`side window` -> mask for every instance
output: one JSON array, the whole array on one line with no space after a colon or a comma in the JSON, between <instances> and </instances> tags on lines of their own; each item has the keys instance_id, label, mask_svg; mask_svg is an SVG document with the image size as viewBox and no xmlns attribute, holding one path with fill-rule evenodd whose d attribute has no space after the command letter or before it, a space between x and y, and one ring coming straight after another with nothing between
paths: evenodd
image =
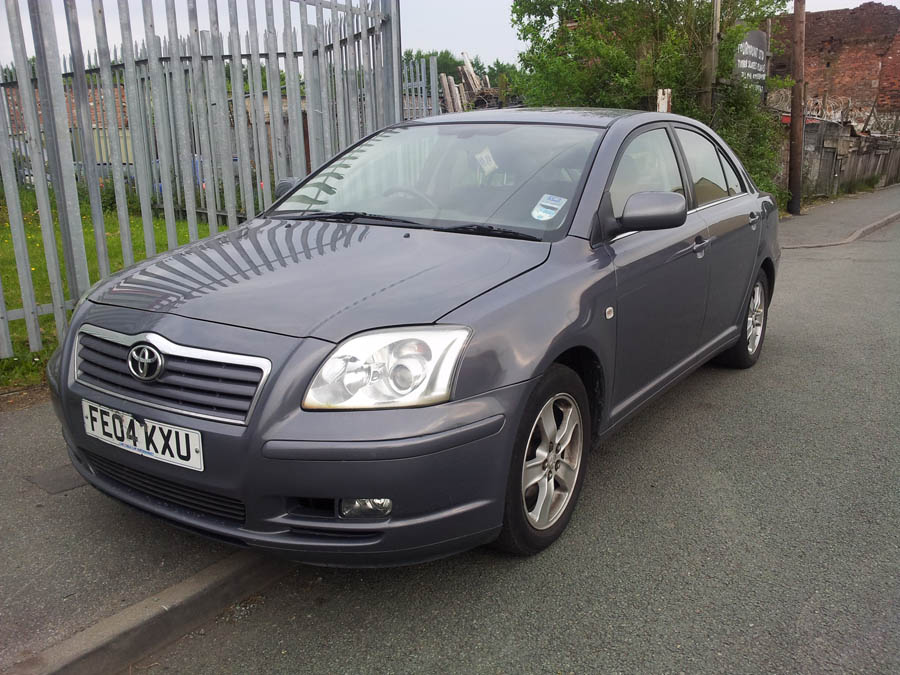
<instances>
[{"instance_id":1,"label":"side window","mask_svg":"<svg viewBox=\"0 0 900 675\"><path fill-rule=\"evenodd\" d=\"M698 133L684 129L678 128L676 132L683 149L693 182L695 198L699 206L727 197L729 192L716 147L708 140Z\"/></svg>"},{"instance_id":2,"label":"side window","mask_svg":"<svg viewBox=\"0 0 900 675\"><path fill-rule=\"evenodd\" d=\"M744 192L745 191L731 162L722 152L719 153L722 166L724 170L727 183L728 193L733 196Z\"/></svg>"},{"instance_id":3,"label":"side window","mask_svg":"<svg viewBox=\"0 0 900 675\"><path fill-rule=\"evenodd\" d=\"M620 159L609 190L611 198L614 217L620 218L627 200L633 193L649 191L676 192L684 195L684 189L674 152L667 133L664 129L654 129L638 136L630 141Z\"/></svg>"}]
</instances>

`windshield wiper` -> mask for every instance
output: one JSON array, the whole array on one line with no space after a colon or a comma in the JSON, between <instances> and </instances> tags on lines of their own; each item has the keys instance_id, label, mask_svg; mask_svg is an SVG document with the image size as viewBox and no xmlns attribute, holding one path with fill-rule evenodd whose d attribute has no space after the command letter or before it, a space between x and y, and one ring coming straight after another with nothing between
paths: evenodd
<instances>
[{"instance_id":1,"label":"windshield wiper","mask_svg":"<svg viewBox=\"0 0 900 675\"><path fill-rule=\"evenodd\" d=\"M471 223L463 225L453 226L446 228L439 228L443 231L469 233L479 235L494 236L512 238L534 241L543 241L542 237L512 229L486 224Z\"/></svg>"},{"instance_id":2,"label":"windshield wiper","mask_svg":"<svg viewBox=\"0 0 900 675\"><path fill-rule=\"evenodd\" d=\"M279 219L300 221L309 220L331 220L349 223L359 219L372 220L383 222L410 225L424 228L429 226L421 222L395 217L359 211L301 211L280 213L276 211L270 215Z\"/></svg>"}]
</instances>

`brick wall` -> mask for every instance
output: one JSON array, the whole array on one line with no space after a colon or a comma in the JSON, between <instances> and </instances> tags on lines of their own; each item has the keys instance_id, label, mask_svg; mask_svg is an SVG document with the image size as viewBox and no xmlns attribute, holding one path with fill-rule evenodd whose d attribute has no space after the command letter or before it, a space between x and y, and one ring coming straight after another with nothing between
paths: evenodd
<instances>
[{"instance_id":1,"label":"brick wall","mask_svg":"<svg viewBox=\"0 0 900 675\"><path fill-rule=\"evenodd\" d=\"M857 105L868 105L877 100L881 112L900 112L900 8L874 2L868 2L856 8L806 13L806 30L805 71L808 97L831 96L848 97ZM792 66L791 39L792 15L777 17L773 25L775 48L784 52L772 58L773 74L790 75Z\"/></svg>"}]
</instances>

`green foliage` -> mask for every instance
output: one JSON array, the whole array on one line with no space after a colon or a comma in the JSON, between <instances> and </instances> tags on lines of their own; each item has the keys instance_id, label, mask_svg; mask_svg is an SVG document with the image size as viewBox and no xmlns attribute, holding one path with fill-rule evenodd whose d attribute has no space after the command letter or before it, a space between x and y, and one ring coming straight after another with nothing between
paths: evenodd
<instances>
[{"instance_id":1,"label":"green foliage","mask_svg":"<svg viewBox=\"0 0 900 675\"><path fill-rule=\"evenodd\" d=\"M515 78L516 87L529 105L585 106L651 109L658 88L672 89L673 111L708 123L734 149L758 185L783 201L786 197L773 180L780 168L780 153L783 130L777 117L760 107L759 93L746 81L732 81L736 51L749 26L759 25L765 17L784 12L787 0L722 0L716 92L711 110L700 106L704 67L711 43L713 3L708 0L513 0L511 20L528 47L520 57L521 69ZM789 81L771 81L772 86L785 86Z\"/></svg>"},{"instance_id":2,"label":"green foliage","mask_svg":"<svg viewBox=\"0 0 900 675\"><path fill-rule=\"evenodd\" d=\"M859 192L872 192L881 180L881 176L876 174L860 179L853 180L842 187L841 192L847 194L853 194Z\"/></svg>"},{"instance_id":3,"label":"green foliage","mask_svg":"<svg viewBox=\"0 0 900 675\"><path fill-rule=\"evenodd\" d=\"M463 60L447 49L438 51L434 50L424 52L420 49L415 51L407 49L403 53L403 63L406 65L414 61L418 63L423 58L427 61L432 56L437 56L437 61L438 73L441 73L459 79L458 67L463 65Z\"/></svg>"},{"instance_id":4,"label":"green foliage","mask_svg":"<svg viewBox=\"0 0 900 675\"><path fill-rule=\"evenodd\" d=\"M422 59L429 60L431 56L437 56L438 73L454 77L457 82L459 81L459 73L458 68L464 65L464 61L449 50L415 51L407 49L403 54L403 60L404 66L413 62L417 63ZM494 87L498 86L500 74L505 74L508 82L512 81L518 72L516 64L502 62L498 58L489 66L485 66L481 58L476 54L471 60L473 68L480 77L487 75Z\"/></svg>"},{"instance_id":5,"label":"green foliage","mask_svg":"<svg viewBox=\"0 0 900 675\"><path fill-rule=\"evenodd\" d=\"M619 40L603 38L604 18L584 14L580 19L580 30L561 30L542 43L541 49L530 49L519 56L524 71L515 79L516 87L530 105L546 106L553 105L562 106L633 107L640 95L639 78L635 61Z\"/></svg>"},{"instance_id":6,"label":"green foliage","mask_svg":"<svg viewBox=\"0 0 900 675\"><path fill-rule=\"evenodd\" d=\"M493 87L500 87L501 77L502 75L505 79L507 87L514 80L518 73L518 69L516 65L511 63L506 63L496 59L487 69L486 73Z\"/></svg>"},{"instance_id":7,"label":"green foliage","mask_svg":"<svg viewBox=\"0 0 900 675\"><path fill-rule=\"evenodd\" d=\"M712 116L703 120L716 131L738 156L759 188L773 194L780 205L785 205L790 194L776 183L775 178L781 167L781 151L784 132L778 113L759 107L760 92L744 81L737 81L719 87Z\"/></svg>"}]
</instances>

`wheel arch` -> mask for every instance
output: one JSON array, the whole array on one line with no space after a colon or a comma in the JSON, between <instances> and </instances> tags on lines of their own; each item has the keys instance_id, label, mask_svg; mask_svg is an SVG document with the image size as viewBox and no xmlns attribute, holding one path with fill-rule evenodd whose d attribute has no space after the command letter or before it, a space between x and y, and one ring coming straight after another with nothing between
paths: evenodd
<instances>
[{"instance_id":1,"label":"wheel arch","mask_svg":"<svg viewBox=\"0 0 900 675\"><path fill-rule=\"evenodd\" d=\"M773 295L775 283L775 265L770 257L767 257L762 261L761 268L766 274L769 286L769 301Z\"/></svg>"},{"instance_id":2,"label":"wheel arch","mask_svg":"<svg viewBox=\"0 0 900 675\"><path fill-rule=\"evenodd\" d=\"M604 409L605 375L601 361L593 349L584 345L579 345L567 349L556 356L552 362L566 366L573 370L581 380L587 393L590 407L592 448L598 439L601 426L601 416Z\"/></svg>"}]
</instances>

